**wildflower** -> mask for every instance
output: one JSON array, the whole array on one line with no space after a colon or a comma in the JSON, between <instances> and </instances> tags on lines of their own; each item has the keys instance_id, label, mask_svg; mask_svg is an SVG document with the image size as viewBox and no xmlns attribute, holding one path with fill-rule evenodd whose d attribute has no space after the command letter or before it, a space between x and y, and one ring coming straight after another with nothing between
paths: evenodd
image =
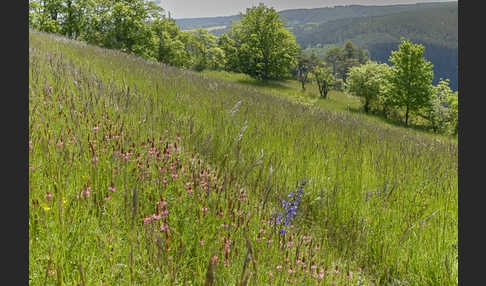
<instances>
[{"instance_id":1,"label":"wildflower","mask_svg":"<svg viewBox=\"0 0 486 286\"><path fill-rule=\"evenodd\" d=\"M108 195L103 199L106 201L110 200L112 198Z\"/></svg>"},{"instance_id":2,"label":"wildflower","mask_svg":"<svg viewBox=\"0 0 486 286\"><path fill-rule=\"evenodd\" d=\"M275 222L278 224L284 224L284 226L290 226L292 221L297 213L298 205L301 199L303 192L303 186L298 186L298 190L297 193L289 192L288 196L289 200L282 200L282 208L284 209L284 213L278 213ZM280 234L285 236L286 230L281 228Z\"/></svg>"},{"instance_id":3,"label":"wildflower","mask_svg":"<svg viewBox=\"0 0 486 286\"><path fill-rule=\"evenodd\" d=\"M270 271L267 272L270 278L273 278L273 273Z\"/></svg>"},{"instance_id":4,"label":"wildflower","mask_svg":"<svg viewBox=\"0 0 486 286\"><path fill-rule=\"evenodd\" d=\"M219 256L213 255L211 259L211 262L214 266L216 264L219 258L217 257Z\"/></svg>"},{"instance_id":5,"label":"wildflower","mask_svg":"<svg viewBox=\"0 0 486 286\"><path fill-rule=\"evenodd\" d=\"M47 191L45 196L48 201L50 201L52 199L53 195L52 193L48 192Z\"/></svg>"},{"instance_id":6,"label":"wildflower","mask_svg":"<svg viewBox=\"0 0 486 286\"><path fill-rule=\"evenodd\" d=\"M150 222L151 222L152 218L150 217L147 217L143 218L143 223L146 224Z\"/></svg>"},{"instance_id":7,"label":"wildflower","mask_svg":"<svg viewBox=\"0 0 486 286\"><path fill-rule=\"evenodd\" d=\"M112 184L112 185L108 187L108 190L113 193L117 191L116 190L113 183Z\"/></svg>"},{"instance_id":8,"label":"wildflower","mask_svg":"<svg viewBox=\"0 0 486 286\"><path fill-rule=\"evenodd\" d=\"M200 239L199 242L200 245L203 246L205 245L204 240Z\"/></svg>"},{"instance_id":9,"label":"wildflower","mask_svg":"<svg viewBox=\"0 0 486 286\"><path fill-rule=\"evenodd\" d=\"M282 266L281 265L277 265L276 268L277 270L281 270L282 268Z\"/></svg>"},{"instance_id":10,"label":"wildflower","mask_svg":"<svg viewBox=\"0 0 486 286\"><path fill-rule=\"evenodd\" d=\"M192 188L190 186L188 190L187 191L187 192L189 195L193 193L194 192Z\"/></svg>"},{"instance_id":11,"label":"wildflower","mask_svg":"<svg viewBox=\"0 0 486 286\"><path fill-rule=\"evenodd\" d=\"M206 215L207 211L208 213L208 208L207 207L203 207L202 209L203 215Z\"/></svg>"},{"instance_id":12,"label":"wildflower","mask_svg":"<svg viewBox=\"0 0 486 286\"><path fill-rule=\"evenodd\" d=\"M290 268L288 271L289 274L292 274L294 271Z\"/></svg>"},{"instance_id":13,"label":"wildflower","mask_svg":"<svg viewBox=\"0 0 486 286\"><path fill-rule=\"evenodd\" d=\"M88 185L86 189L82 191L81 196L81 198L89 197L91 193L90 190L91 192L91 187L89 186Z\"/></svg>"}]
</instances>

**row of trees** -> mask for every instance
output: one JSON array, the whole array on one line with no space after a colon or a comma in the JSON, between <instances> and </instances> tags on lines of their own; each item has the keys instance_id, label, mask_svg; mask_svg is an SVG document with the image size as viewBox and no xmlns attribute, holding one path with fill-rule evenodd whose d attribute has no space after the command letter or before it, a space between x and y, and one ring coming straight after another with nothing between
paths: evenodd
<instances>
[{"instance_id":1,"label":"row of trees","mask_svg":"<svg viewBox=\"0 0 486 286\"><path fill-rule=\"evenodd\" d=\"M218 38L201 28L191 31L181 31L172 18L166 16L162 8L152 1L140 0L29 0L29 27L42 31L62 34L68 37L81 40L108 48L117 49L181 68L189 68L200 71L206 69L224 70L245 73L262 80L281 79L290 75L290 69L295 63L295 58L300 48L291 32L286 29L275 10L262 5L249 9L239 22L234 24L229 32Z\"/></svg>"},{"instance_id":2,"label":"row of trees","mask_svg":"<svg viewBox=\"0 0 486 286\"><path fill-rule=\"evenodd\" d=\"M71 38L81 40L108 48L117 49L153 60L159 61L177 67L201 70L207 68L219 69L225 67L224 51L218 47L218 38L202 29L198 29L190 32L180 31L174 20L166 16L162 8L151 1L139 0L29 0L29 27L42 31L61 34Z\"/></svg>"}]
</instances>

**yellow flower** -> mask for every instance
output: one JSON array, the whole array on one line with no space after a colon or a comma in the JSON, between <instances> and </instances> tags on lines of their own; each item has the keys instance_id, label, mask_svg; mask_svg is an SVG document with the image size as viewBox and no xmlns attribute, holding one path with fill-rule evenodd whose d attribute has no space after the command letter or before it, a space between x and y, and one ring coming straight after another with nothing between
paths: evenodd
<instances>
[{"instance_id":1,"label":"yellow flower","mask_svg":"<svg viewBox=\"0 0 486 286\"><path fill-rule=\"evenodd\" d=\"M51 208L49 206L45 205L42 206L42 207L45 211L49 211Z\"/></svg>"}]
</instances>

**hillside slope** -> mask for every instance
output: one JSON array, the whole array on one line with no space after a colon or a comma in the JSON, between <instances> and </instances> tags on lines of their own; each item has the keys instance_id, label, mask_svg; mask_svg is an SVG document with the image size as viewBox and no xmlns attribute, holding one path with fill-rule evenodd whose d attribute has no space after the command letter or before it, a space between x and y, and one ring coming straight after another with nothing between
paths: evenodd
<instances>
[{"instance_id":1,"label":"hillside slope","mask_svg":"<svg viewBox=\"0 0 486 286\"><path fill-rule=\"evenodd\" d=\"M250 279L252 285L390 285L457 285L457 228L457 142L424 136L412 131L386 127L347 112L335 112L301 104L226 81L208 78L203 74L175 68L113 50L105 49L54 35L30 31L29 36L29 281L32 285L148 285L235 285L241 280Z\"/></svg>"}]
</instances>

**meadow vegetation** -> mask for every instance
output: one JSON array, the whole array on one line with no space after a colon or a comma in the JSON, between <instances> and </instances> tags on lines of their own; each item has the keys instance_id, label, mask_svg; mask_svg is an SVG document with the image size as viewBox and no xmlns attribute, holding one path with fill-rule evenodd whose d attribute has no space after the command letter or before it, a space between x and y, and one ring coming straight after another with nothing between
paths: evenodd
<instances>
[{"instance_id":1,"label":"meadow vegetation","mask_svg":"<svg viewBox=\"0 0 486 286\"><path fill-rule=\"evenodd\" d=\"M457 141L443 136L426 136L411 129L393 127L344 110L342 101L330 108L322 108L329 101L316 98L310 86L304 94L298 81L262 84L221 71L219 75L182 70L153 60L99 47L59 36L31 30L29 35L29 282L33 285L285 285L458 285L457 236L458 230ZM347 98L344 94L331 92L328 99ZM359 106L357 99L352 97L350 103Z\"/></svg>"}]
</instances>

